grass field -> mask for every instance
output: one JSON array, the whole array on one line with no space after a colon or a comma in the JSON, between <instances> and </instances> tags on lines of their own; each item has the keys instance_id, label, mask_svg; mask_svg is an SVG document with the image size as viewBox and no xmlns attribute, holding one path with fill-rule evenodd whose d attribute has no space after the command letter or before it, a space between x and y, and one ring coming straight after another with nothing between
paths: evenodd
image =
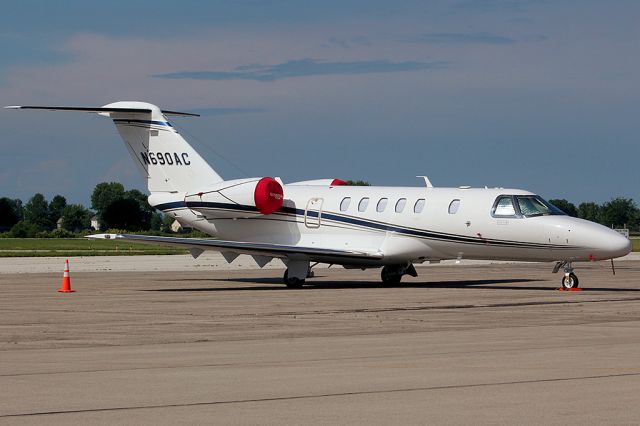
<instances>
[{"instance_id":1,"label":"grass field","mask_svg":"<svg viewBox=\"0 0 640 426\"><path fill-rule=\"evenodd\" d=\"M632 251L636 252L640 251L640 237L633 237L631 238L632 244Z\"/></svg>"},{"instance_id":2,"label":"grass field","mask_svg":"<svg viewBox=\"0 0 640 426\"><path fill-rule=\"evenodd\" d=\"M187 254L185 249L109 240L90 240L82 238L60 239L46 239L26 238L22 239L0 238L0 257L30 257L34 256L41 257L57 256L61 257L74 256L104 256L129 255Z\"/></svg>"}]
</instances>

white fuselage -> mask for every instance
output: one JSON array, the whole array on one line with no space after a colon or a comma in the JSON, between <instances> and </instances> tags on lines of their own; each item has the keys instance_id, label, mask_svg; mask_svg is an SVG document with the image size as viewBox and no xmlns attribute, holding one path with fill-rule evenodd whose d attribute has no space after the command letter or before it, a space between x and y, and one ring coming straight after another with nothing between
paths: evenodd
<instances>
[{"instance_id":1,"label":"white fuselage","mask_svg":"<svg viewBox=\"0 0 640 426\"><path fill-rule=\"evenodd\" d=\"M263 215L225 198L213 203L202 203L195 209L186 207L183 194L175 194L170 201L165 195L159 200L150 196L151 204L176 218L183 224L225 240L258 242L330 249L378 252L384 256L382 260L350 262L348 266L369 266L450 259L478 259L544 261L582 261L607 259L626 255L630 250L630 241L616 232L598 224L564 215L497 217L491 211L498 196L505 195L535 195L530 192L515 189L345 186L284 185L284 203L281 209L269 215ZM335 263L344 264L344 260L336 259Z\"/></svg>"},{"instance_id":2,"label":"white fuselage","mask_svg":"<svg viewBox=\"0 0 640 426\"><path fill-rule=\"evenodd\" d=\"M271 177L260 177L225 181L180 135L165 117L191 114L163 110L149 103L134 101L121 101L98 107L11 106L7 108L93 112L111 117L151 194L148 200L151 205L171 215L183 224L200 230L219 239L215 241L166 237L104 234L92 238L115 238L188 247L195 256L205 250L219 250L229 259L243 253L252 255L261 264L276 256L285 260L288 268L284 278L287 285L299 285L309 274L309 261L341 264L350 267L384 266L382 276L383 282L398 282L403 273L416 274L411 263L455 258L542 261L558 261L556 270L564 264L566 288L577 286L577 278L573 276L571 262L608 259L626 255L631 249L630 241L612 230L594 223L566 216L556 208L530 192L510 189L433 188L425 177L426 187L391 187L343 186L339 180L323 179L283 185L281 181Z\"/></svg>"}]
</instances>

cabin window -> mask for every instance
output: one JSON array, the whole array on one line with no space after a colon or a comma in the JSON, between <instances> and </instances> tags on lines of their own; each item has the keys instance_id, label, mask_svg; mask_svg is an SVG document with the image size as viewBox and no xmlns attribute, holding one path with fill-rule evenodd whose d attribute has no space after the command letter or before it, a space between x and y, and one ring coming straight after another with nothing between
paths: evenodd
<instances>
[{"instance_id":1,"label":"cabin window","mask_svg":"<svg viewBox=\"0 0 640 426\"><path fill-rule=\"evenodd\" d=\"M500 196L496 201L492 214L495 217L516 217L516 211L514 206L512 196Z\"/></svg>"},{"instance_id":2,"label":"cabin window","mask_svg":"<svg viewBox=\"0 0 640 426\"><path fill-rule=\"evenodd\" d=\"M367 207L368 207L369 199L370 198L366 197L361 199L358 205L358 210L359 212L363 212L366 211Z\"/></svg>"},{"instance_id":3,"label":"cabin window","mask_svg":"<svg viewBox=\"0 0 640 426\"><path fill-rule=\"evenodd\" d=\"M456 214L460 206L460 200L458 199L454 199L450 204L448 210L449 214Z\"/></svg>"},{"instance_id":4,"label":"cabin window","mask_svg":"<svg viewBox=\"0 0 640 426\"><path fill-rule=\"evenodd\" d=\"M425 204L425 199L418 199L414 205L414 213L416 213L417 214L422 212L424 208Z\"/></svg>"},{"instance_id":5,"label":"cabin window","mask_svg":"<svg viewBox=\"0 0 640 426\"><path fill-rule=\"evenodd\" d=\"M377 212L382 212L385 210L388 203L388 199L386 198L381 198L377 204L376 209Z\"/></svg>"},{"instance_id":6,"label":"cabin window","mask_svg":"<svg viewBox=\"0 0 640 426\"><path fill-rule=\"evenodd\" d=\"M406 203L406 198L402 198L398 200L395 206L395 211L396 213L400 213L404 210Z\"/></svg>"},{"instance_id":7,"label":"cabin window","mask_svg":"<svg viewBox=\"0 0 640 426\"><path fill-rule=\"evenodd\" d=\"M346 197L341 201L340 206L340 211L347 211L351 201L351 199L350 197Z\"/></svg>"}]
</instances>

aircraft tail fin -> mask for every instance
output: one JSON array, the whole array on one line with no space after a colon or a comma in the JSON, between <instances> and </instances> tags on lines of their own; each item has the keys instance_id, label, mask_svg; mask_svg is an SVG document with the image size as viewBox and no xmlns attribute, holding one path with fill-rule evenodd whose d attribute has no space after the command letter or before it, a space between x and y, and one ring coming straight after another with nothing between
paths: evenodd
<instances>
[{"instance_id":1,"label":"aircraft tail fin","mask_svg":"<svg viewBox=\"0 0 640 426\"><path fill-rule=\"evenodd\" d=\"M224 181L199 154L182 137L167 120L165 116L199 116L195 114L163 110L152 104L140 102L116 102L100 107L66 107L44 106L10 106L4 108L13 109L27 109L90 112L110 117L113 121L129 153L133 158L137 168L146 181L149 192L179 192L188 191L195 184L210 184Z\"/></svg>"}]
</instances>

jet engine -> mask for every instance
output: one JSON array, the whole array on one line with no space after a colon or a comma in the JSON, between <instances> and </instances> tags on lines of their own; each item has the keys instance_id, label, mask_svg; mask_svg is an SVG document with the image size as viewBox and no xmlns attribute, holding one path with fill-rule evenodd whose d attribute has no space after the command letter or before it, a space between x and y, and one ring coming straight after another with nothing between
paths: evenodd
<instances>
[{"instance_id":1,"label":"jet engine","mask_svg":"<svg viewBox=\"0 0 640 426\"><path fill-rule=\"evenodd\" d=\"M272 177L255 177L257 178L242 179L219 182L199 192L189 193L185 196L185 203L187 207L207 218L217 217L232 218L240 218L251 217L257 214L268 215L273 213L282 207L284 199L284 192L281 183Z\"/></svg>"}]
</instances>

